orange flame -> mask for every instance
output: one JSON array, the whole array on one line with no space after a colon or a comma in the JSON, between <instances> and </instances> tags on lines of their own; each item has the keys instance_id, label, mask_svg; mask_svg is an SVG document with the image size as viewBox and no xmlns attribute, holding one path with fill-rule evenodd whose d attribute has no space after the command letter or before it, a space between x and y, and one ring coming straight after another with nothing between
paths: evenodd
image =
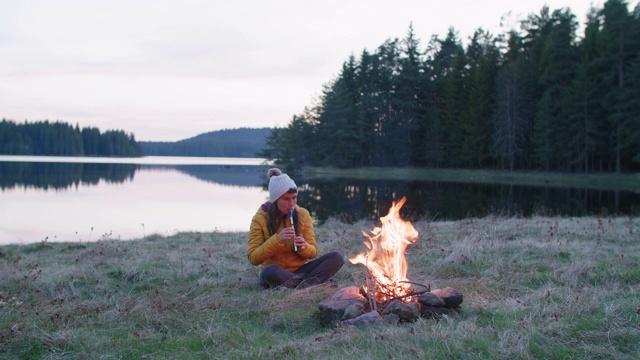
<instances>
[{"instance_id":1,"label":"orange flame","mask_svg":"<svg viewBox=\"0 0 640 360\"><path fill-rule=\"evenodd\" d=\"M381 217L382 227L375 227L372 231L373 237L363 231L363 235L370 240L363 242L369 250L366 254L362 253L348 260L354 264L364 264L368 269L370 274L376 281L381 291L376 291L376 299L381 302L408 295L411 287L406 276L409 267L404 254L408 245L416 242L419 234L411 223L400 218L399 212L406 201L406 196L399 201L393 203L387 216Z\"/></svg>"}]
</instances>

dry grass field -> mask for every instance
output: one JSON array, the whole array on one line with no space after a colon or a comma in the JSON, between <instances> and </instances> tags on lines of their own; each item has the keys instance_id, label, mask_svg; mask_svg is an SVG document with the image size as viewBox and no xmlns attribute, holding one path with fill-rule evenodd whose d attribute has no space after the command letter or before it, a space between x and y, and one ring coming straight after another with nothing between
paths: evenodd
<instances>
[{"instance_id":1,"label":"dry grass field","mask_svg":"<svg viewBox=\"0 0 640 360\"><path fill-rule=\"evenodd\" d=\"M283 289L265 290L256 285L258 272L246 259L247 233L182 233L168 237L153 235L140 239L124 241L105 238L91 243L45 243L0 246L0 358L15 359L266 359L639 359L640 351L640 219L633 217L592 217L586 218L540 217L494 217L449 221L420 220L413 223L421 237L406 250L410 280L436 288L452 287L465 294L461 317L364 328L323 326L319 320L317 305L342 287L354 285L364 269L347 261L332 283L300 290ZM378 224L368 220L349 225L332 219L316 229L321 254L335 249L348 258L364 251L362 230L368 231Z\"/></svg>"}]
</instances>

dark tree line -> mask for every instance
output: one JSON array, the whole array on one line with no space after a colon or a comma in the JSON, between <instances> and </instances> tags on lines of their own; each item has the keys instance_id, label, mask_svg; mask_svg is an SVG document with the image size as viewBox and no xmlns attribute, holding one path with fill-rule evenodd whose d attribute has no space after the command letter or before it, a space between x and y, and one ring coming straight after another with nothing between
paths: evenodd
<instances>
[{"instance_id":1,"label":"dark tree line","mask_svg":"<svg viewBox=\"0 0 640 360\"><path fill-rule=\"evenodd\" d=\"M267 146L260 155L280 164L347 167L370 166L409 166L443 168L498 168L586 173L636 171L640 170L640 4L631 13L625 0L608 0L601 9L592 8L587 17L583 36L577 37L578 22L569 9L550 10L547 6L520 22L520 29L496 36L478 28L465 48L452 27L445 37L433 36L424 50L411 26L405 38L387 40L373 52L365 50L358 57L352 56L345 62L336 78L326 85L317 103L294 116L287 127L274 129L267 139Z\"/></svg>"},{"instance_id":2,"label":"dark tree line","mask_svg":"<svg viewBox=\"0 0 640 360\"><path fill-rule=\"evenodd\" d=\"M31 123L27 122L20 124L3 119L0 123L0 154L17 155L83 156L104 156L133 157L142 156L142 151L140 146L136 141L133 134L127 134L121 130L108 130L101 133L99 129L88 127L80 129L78 125L74 126L66 123L43 121Z\"/></svg>"}]
</instances>

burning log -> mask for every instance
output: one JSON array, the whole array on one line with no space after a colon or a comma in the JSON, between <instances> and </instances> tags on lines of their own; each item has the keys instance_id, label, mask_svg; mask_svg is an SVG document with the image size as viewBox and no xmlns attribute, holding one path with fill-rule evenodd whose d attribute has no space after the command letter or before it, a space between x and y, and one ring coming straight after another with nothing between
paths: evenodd
<instances>
[{"instance_id":1,"label":"burning log","mask_svg":"<svg viewBox=\"0 0 640 360\"><path fill-rule=\"evenodd\" d=\"M366 286L360 287L360 294L369 300L370 308L374 310L378 310L378 307L383 308L392 302L398 300L405 302L409 302L413 301L424 294L429 293L430 289L430 285L425 285L412 282L402 282L410 285L409 286L407 292L401 295L397 295L394 291L396 289L390 289L389 287L379 283L369 275L366 278ZM416 290L416 287L422 287L424 290ZM380 302L379 298L386 299Z\"/></svg>"}]
</instances>

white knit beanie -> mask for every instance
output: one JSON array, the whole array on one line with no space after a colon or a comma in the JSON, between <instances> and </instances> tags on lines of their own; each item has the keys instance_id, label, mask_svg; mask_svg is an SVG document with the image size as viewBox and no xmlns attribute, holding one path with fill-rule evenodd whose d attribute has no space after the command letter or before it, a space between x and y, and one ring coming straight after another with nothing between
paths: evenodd
<instances>
[{"instance_id":1,"label":"white knit beanie","mask_svg":"<svg viewBox=\"0 0 640 360\"><path fill-rule=\"evenodd\" d=\"M274 203L284 194L293 188L296 189L297 187L295 183L287 174L283 174L281 170L277 168L272 168L268 170L267 175L269 179L269 189L270 201Z\"/></svg>"}]
</instances>

